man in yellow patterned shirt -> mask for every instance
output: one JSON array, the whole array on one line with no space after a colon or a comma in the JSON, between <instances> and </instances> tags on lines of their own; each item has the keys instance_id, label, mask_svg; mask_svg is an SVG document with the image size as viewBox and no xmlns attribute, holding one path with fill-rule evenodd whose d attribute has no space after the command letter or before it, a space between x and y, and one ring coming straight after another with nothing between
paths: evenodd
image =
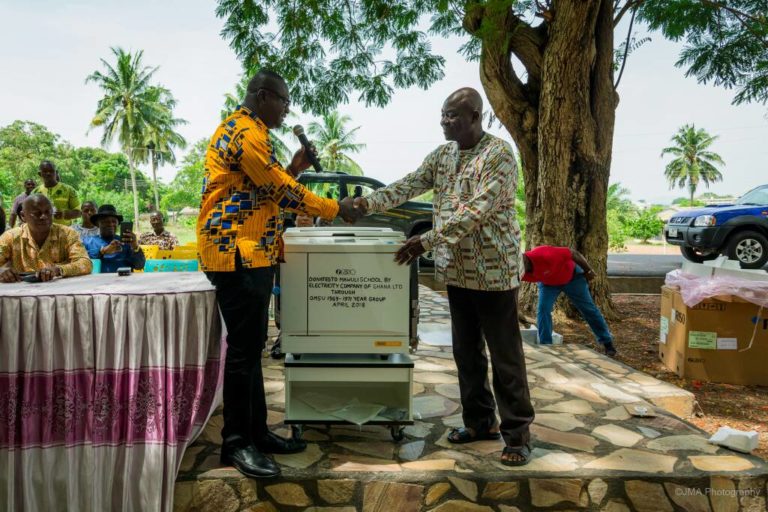
<instances>
[{"instance_id":1,"label":"man in yellow patterned shirt","mask_svg":"<svg viewBox=\"0 0 768 512\"><path fill-rule=\"evenodd\" d=\"M66 184L60 182L59 174L54 164L50 161L44 159L39 166L39 174L43 182L42 184L35 188L34 193L38 193L44 195L49 198L55 208L54 215L54 223L67 226L72 225L72 220L81 216L80 207L80 201L74 188Z\"/></svg>"},{"instance_id":2,"label":"man in yellow patterned shirt","mask_svg":"<svg viewBox=\"0 0 768 512\"><path fill-rule=\"evenodd\" d=\"M306 449L306 443L299 439L284 439L267 428L267 412L261 365L261 352L267 337L268 310L273 282L274 266L278 263L283 226L280 209L330 219L340 216L350 222L359 216L349 201L342 203L316 196L293 179L310 165L303 148L295 154L289 166L285 168L276 160L269 136L269 129L280 127L289 110L289 92L285 81L274 72L262 70L250 81L243 104L220 124L213 136L206 153L201 208L197 224L197 238L201 268L216 288L217 301L227 328L227 350L224 374L224 401L221 462L232 465L245 475L256 478L276 477L280 472L279 466L265 453L294 453Z\"/></svg>"},{"instance_id":3,"label":"man in yellow patterned shirt","mask_svg":"<svg viewBox=\"0 0 768 512\"><path fill-rule=\"evenodd\" d=\"M68 277L89 274L92 269L92 264L75 230L64 226L53 224L53 206L48 198L40 194L32 194L23 202L22 213L25 223L20 227L9 230L0 237L0 283L19 282L25 273L33 274L37 280L48 281L56 277Z\"/></svg>"}]
</instances>

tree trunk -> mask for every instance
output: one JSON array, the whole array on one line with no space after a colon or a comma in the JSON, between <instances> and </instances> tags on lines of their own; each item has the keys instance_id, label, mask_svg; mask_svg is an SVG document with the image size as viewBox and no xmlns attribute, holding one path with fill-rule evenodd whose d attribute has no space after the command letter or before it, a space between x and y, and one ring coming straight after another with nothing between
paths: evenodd
<instances>
[{"instance_id":1,"label":"tree trunk","mask_svg":"<svg viewBox=\"0 0 768 512\"><path fill-rule=\"evenodd\" d=\"M139 225L139 201L137 189L135 170L135 166L132 158L129 155L129 167L131 179L133 197L134 211L134 232L136 233L140 232Z\"/></svg>"},{"instance_id":2,"label":"tree trunk","mask_svg":"<svg viewBox=\"0 0 768 512\"><path fill-rule=\"evenodd\" d=\"M695 188L691 186L689 188L690 197L690 201L689 206L692 207L694 206L694 202Z\"/></svg>"},{"instance_id":3,"label":"tree trunk","mask_svg":"<svg viewBox=\"0 0 768 512\"><path fill-rule=\"evenodd\" d=\"M481 60L481 80L495 114L512 136L521 155L526 193L526 246L551 245L571 247L583 253L598 275L590 285L595 301L608 318L615 318L606 274L608 245L606 207L615 114L618 98L613 86L613 0L561 0L545 29L525 26L510 13L504 23L507 37L494 41L484 39ZM536 305L536 289L529 285L521 289L521 309L530 314ZM523 84L514 73L510 59L510 46L529 74L528 82Z\"/></svg>"},{"instance_id":4,"label":"tree trunk","mask_svg":"<svg viewBox=\"0 0 768 512\"><path fill-rule=\"evenodd\" d=\"M157 181L157 161L155 157L154 150L151 155L152 159L153 187L155 204L154 205L154 209L159 212L159 199Z\"/></svg>"}]
</instances>

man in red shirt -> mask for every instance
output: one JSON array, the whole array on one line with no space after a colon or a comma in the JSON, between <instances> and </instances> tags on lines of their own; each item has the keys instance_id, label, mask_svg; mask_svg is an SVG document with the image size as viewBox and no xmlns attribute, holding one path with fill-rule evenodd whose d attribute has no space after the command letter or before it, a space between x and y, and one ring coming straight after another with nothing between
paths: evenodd
<instances>
[{"instance_id":1,"label":"man in red shirt","mask_svg":"<svg viewBox=\"0 0 768 512\"><path fill-rule=\"evenodd\" d=\"M595 274L586 260L579 252L565 247L539 246L523 254L523 263L525 271L522 281L539 283L539 296L537 312L537 327L540 344L552 344L552 311L555 302L561 292L565 293L587 322L607 355L612 357L616 355L616 350L613 344L613 337L603 316L593 301L588 286L588 281L594 278Z\"/></svg>"}]
</instances>

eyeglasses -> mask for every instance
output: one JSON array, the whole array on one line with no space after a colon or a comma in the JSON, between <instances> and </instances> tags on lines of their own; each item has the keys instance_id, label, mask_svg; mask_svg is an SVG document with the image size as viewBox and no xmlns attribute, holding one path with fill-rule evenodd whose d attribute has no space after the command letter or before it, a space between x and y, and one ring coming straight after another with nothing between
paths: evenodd
<instances>
[{"instance_id":1,"label":"eyeglasses","mask_svg":"<svg viewBox=\"0 0 768 512\"><path fill-rule=\"evenodd\" d=\"M271 89L267 88L262 88L260 89L269 92L277 97L283 104L286 109L290 106L290 99L285 97L279 93Z\"/></svg>"}]
</instances>

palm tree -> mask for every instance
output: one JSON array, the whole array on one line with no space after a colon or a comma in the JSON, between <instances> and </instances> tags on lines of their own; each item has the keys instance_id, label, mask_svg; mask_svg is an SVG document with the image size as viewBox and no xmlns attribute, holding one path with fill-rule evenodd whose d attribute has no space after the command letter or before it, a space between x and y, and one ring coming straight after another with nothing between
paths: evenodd
<instances>
[{"instance_id":1,"label":"palm tree","mask_svg":"<svg viewBox=\"0 0 768 512\"><path fill-rule=\"evenodd\" d=\"M144 149L138 156L142 162L150 161L152 167L155 208L159 208L159 198L157 182L157 170L159 166L167 164L176 164L174 149L184 149L187 143L183 136L174 131L177 127L187 124L186 120L174 118L172 112L177 103L169 90L162 87L151 86L153 100L162 104L167 110L167 115L159 119L157 123L148 126L145 134Z\"/></svg>"},{"instance_id":2,"label":"palm tree","mask_svg":"<svg viewBox=\"0 0 768 512\"><path fill-rule=\"evenodd\" d=\"M158 91L149 83L157 69L142 64L143 51L127 52L117 46L110 49L116 59L115 67L105 60L100 59L105 72L95 71L86 78L86 83L94 82L103 92L103 97L98 101L95 115L90 124L90 128L104 127L101 143L103 147L108 147L115 138L128 158L132 186L134 209L134 222L138 231L139 207L136 179L136 163L146 151L147 134L150 127L161 125L172 116L162 101L158 101Z\"/></svg>"},{"instance_id":3,"label":"palm tree","mask_svg":"<svg viewBox=\"0 0 768 512\"><path fill-rule=\"evenodd\" d=\"M331 171L341 171L349 174L362 176L363 172L360 166L349 157L347 153L358 153L365 148L365 144L354 143L355 135L359 127L348 130L346 126L351 120L350 116L341 114L337 111L333 111L328 114L322 116L322 124L314 121L309 124L308 132L312 137L317 147L322 166Z\"/></svg>"},{"instance_id":4,"label":"palm tree","mask_svg":"<svg viewBox=\"0 0 768 512\"><path fill-rule=\"evenodd\" d=\"M224 103L220 112L220 116L222 121L235 111L241 104L246 95L249 81L248 75L243 75L240 80L235 86L235 93L225 93L224 97L225 97Z\"/></svg>"},{"instance_id":5,"label":"palm tree","mask_svg":"<svg viewBox=\"0 0 768 512\"><path fill-rule=\"evenodd\" d=\"M634 206L627 196L629 195L630 190L622 186L620 182L609 184L607 192L606 209L607 211L614 210L620 213L624 214L634 209Z\"/></svg>"},{"instance_id":6,"label":"palm tree","mask_svg":"<svg viewBox=\"0 0 768 512\"><path fill-rule=\"evenodd\" d=\"M691 204L693 204L695 191L702 181L708 188L711 183L722 181L722 175L715 165L724 165L722 158L717 154L707 150L718 137L712 136L703 129L696 129L694 125L684 125L671 140L675 145L663 149L661 155L671 154L676 157L665 167L665 176L671 188L677 187L682 188L687 187L689 191Z\"/></svg>"}]
</instances>

